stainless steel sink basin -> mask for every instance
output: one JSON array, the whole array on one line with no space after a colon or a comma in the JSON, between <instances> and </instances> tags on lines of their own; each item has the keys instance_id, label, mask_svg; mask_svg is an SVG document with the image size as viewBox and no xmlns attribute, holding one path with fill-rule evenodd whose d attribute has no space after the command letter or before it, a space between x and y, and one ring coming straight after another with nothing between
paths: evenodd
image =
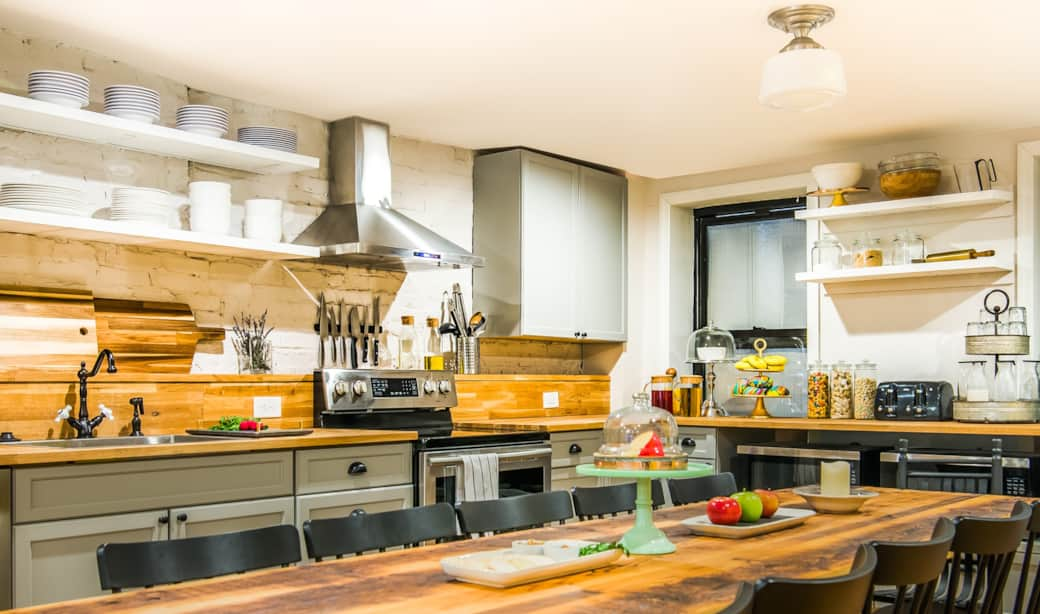
<instances>
[{"instance_id":1,"label":"stainless steel sink basin","mask_svg":"<svg viewBox=\"0 0 1040 614\"><path fill-rule=\"evenodd\" d=\"M121 437L108 437L102 438L24 441L9 445L28 445L70 449L115 447L128 446L142 446L167 444L191 443L221 441L219 439L210 437L189 435L153 435L155 436Z\"/></svg>"}]
</instances>

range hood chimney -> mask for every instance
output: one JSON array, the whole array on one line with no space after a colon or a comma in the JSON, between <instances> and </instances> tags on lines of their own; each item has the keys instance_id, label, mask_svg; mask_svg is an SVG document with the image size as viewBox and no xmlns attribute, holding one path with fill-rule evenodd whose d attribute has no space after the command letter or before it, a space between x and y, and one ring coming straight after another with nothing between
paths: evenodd
<instances>
[{"instance_id":1,"label":"range hood chimney","mask_svg":"<svg viewBox=\"0 0 1040 614\"><path fill-rule=\"evenodd\" d=\"M294 240L296 244L321 247L318 262L359 266L398 271L412 271L482 267L485 260L391 208L391 165L389 153L389 128L387 124L358 117L351 117L331 122L330 127L330 205Z\"/></svg>"}]
</instances>

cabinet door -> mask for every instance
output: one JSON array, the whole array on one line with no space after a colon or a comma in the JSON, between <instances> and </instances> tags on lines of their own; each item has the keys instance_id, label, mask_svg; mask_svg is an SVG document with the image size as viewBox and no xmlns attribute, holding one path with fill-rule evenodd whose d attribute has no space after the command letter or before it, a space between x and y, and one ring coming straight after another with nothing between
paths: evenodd
<instances>
[{"instance_id":1,"label":"cabinet door","mask_svg":"<svg viewBox=\"0 0 1040 614\"><path fill-rule=\"evenodd\" d=\"M355 510L359 509L369 513L374 513L408 508L412 506L414 494L413 485L409 485L298 496L296 500L296 522L298 527L302 529L303 522L307 520L349 516Z\"/></svg>"},{"instance_id":2,"label":"cabinet door","mask_svg":"<svg viewBox=\"0 0 1040 614\"><path fill-rule=\"evenodd\" d=\"M168 510L154 511L17 525L13 529L14 585L14 607L22 607L103 594L98 575L96 552L100 545L110 542L135 542L167 539L169 524L159 519L168 519Z\"/></svg>"},{"instance_id":3,"label":"cabinet door","mask_svg":"<svg viewBox=\"0 0 1040 614\"><path fill-rule=\"evenodd\" d=\"M201 506L175 508L171 510L171 538L175 539L207 536L224 533L254 529L293 523L294 500L292 496L278 498Z\"/></svg>"},{"instance_id":4,"label":"cabinet door","mask_svg":"<svg viewBox=\"0 0 1040 614\"><path fill-rule=\"evenodd\" d=\"M578 227L580 234L576 260L578 325L583 337L592 340L625 341L627 331L627 180L623 177L581 166L578 217Z\"/></svg>"},{"instance_id":5,"label":"cabinet door","mask_svg":"<svg viewBox=\"0 0 1040 614\"><path fill-rule=\"evenodd\" d=\"M575 260L578 231L576 224L579 178L578 165L527 152L522 153L521 289L521 335L572 338L579 329L576 318Z\"/></svg>"}]
</instances>

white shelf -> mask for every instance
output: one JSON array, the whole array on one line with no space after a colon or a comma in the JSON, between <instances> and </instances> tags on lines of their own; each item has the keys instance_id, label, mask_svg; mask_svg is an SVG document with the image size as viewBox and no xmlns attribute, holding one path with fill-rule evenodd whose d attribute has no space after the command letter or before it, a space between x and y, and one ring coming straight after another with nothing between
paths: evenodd
<instances>
[{"instance_id":1,"label":"white shelf","mask_svg":"<svg viewBox=\"0 0 1040 614\"><path fill-rule=\"evenodd\" d=\"M809 272L797 273L795 279L802 282L830 284L885 280L993 273L1010 273L1012 269L991 258L969 260L872 267L826 272Z\"/></svg>"},{"instance_id":2,"label":"white shelf","mask_svg":"<svg viewBox=\"0 0 1040 614\"><path fill-rule=\"evenodd\" d=\"M240 143L236 141L195 134L168 127L123 119L91 111L72 108L0 92L0 126L25 131L113 146L149 153L264 174L281 174L316 169L320 166L318 158Z\"/></svg>"},{"instance_id":3,"label":"white shelf","mask_svg":"<svg viewBox=\"0 0 1040 614\"><path fill-rule=\"evenodd\" d=\"M0 206L0 232L10 232L46 237L101 242L197 253L269 260L285 260L315 258L319 255L319 248L283 243L271 243L236 237L162 228L141 224L36 212Z\"/></svg>"},{"instance_id":4,"label":"white shelf","mask_svg":"<svg viewBox=\"0 0 1040 614\"><path fill-rule=\"evenodd\" d=\"M831 221L873 217L924 211L970 207L998 206L1012 201L1014 195L1008 190L986 190L984 191L960 193L850 205L801 210L794 213L797 220L806 220Z\"/></svg>"}]
</instances>

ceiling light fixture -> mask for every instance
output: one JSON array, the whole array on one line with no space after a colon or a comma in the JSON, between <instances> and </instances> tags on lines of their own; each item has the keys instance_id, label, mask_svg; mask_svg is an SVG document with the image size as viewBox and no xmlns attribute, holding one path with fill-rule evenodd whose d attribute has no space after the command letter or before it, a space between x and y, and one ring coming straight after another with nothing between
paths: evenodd
<instances>
[{"instance_id":1,"label":"ceiling light fixture","mask_svg":"<svg viewBox=\"0 0 1040 614\"><path fill-rule=\"evenodd\" d=\"M759 97L761 103L772 108L788 110L809 111L827 107L846 94L847 88L842 59L838 53L824 48L809 36L812 30L832 20L835 14L833 8L822 5L796 5L777 10L768 15L768 25L795 36L779 53L766 61L763 71Z\"/></svg>"}]
</instances>

